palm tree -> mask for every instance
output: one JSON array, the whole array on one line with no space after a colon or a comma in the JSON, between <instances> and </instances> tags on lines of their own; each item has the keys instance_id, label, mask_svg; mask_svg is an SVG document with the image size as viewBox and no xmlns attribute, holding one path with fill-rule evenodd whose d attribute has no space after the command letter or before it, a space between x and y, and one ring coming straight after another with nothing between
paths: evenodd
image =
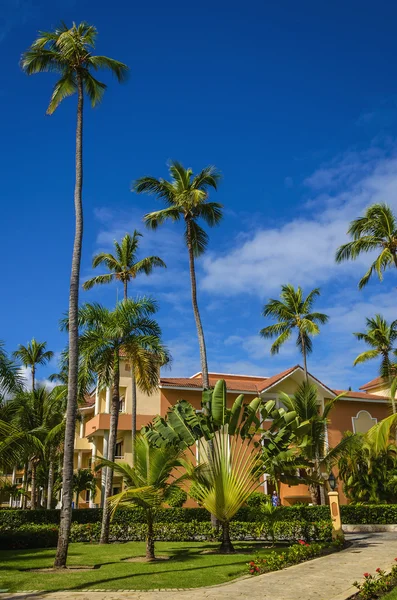
<instances>
[{"instance_id":1,"label":"palm tree","mask_svg":"<svg viewBox=\"0 0 397 600\"><path fill-rule=\"evenodd\" d=\"M47 342L38 342L34 338L25 346L20 344L18 348L13 354L15 359L20 360L24 366L31 369L32 386L32 390L35 391L35 384L36 366L40 365L44 366L46 364L53 358L54 354L52 351L46 350Z\"/></svg>"},{"instance_id":2,"label":"palm tree","mask_svg":"<svg viewBox=\"0 0 397 600\"><path fill-rule=\"evenodd\" d=\"M175 487L176 483L173 479L176 468L184 464L181 458L182 451L173 446L159 448L150 444L147 438L138 434L135 440L135 451L136 461L134 467L124 463L119 463L104 461L97 468L105 465L124 477L124 490L120 493L109 498L112 514L116 511L119 506L132 504L141 507L145 511L147 527L146 548L146 559L150 561L155 560L154 535L153 527L157 510L166 502L169 495Z\"/></svg>"},{"instance_id":3,"label":"palm tree","mask_svg":"<svg viewBox=\"0 0 397 600\"><path fill-rule=\"evenodd\" d=\"M63 470L63 492L58 544L55 562L57 568L66 567L71 520L73 461L77 395L78 353L78 299L83 228L82 190L83 184L83 113L84 93L94 107L101 101L107 86L95 78L91 72L101 69L110 70L120 82L125 79L128 69L125 64L105 56L96 56L92 54L97 34L96 28L83 22L70 28L64 24L49 32L42 32L27 51L23 54L21 63L24 71L29 75L47 71L59 73L60 77L55 85L47 111L51 116L64 98L77 93L77 108L74 203L75 209L75 233L72 262L69 299L69 362L68 397Z\"/></svg>"},{"instance_id":4,"label":"palm tree","mask_svg":"<svg viewBox=\"0 0 397 600\"><path fill-rule=\"evenodd\" d=\"M134 229L133 235L126 234L120 244L114 240L115 254L105 253L101 253L95 256L92 263L93 269L104 264L110 272L106 274L99 275L87 281L83 285L83 289L88 290L96 285L105 284L115 281L122 281L124 290L124 300L128 299L128 283L136 278L138 274L143 273L147 275L151 274L154 267L166 267L166 264L157 256L149 256L137 261L137 253L139 245L139 239L143 235ZM136 390L137 380L145 384L141 377L142 369L136 367L134 357L130 357L132 360L131 375L132 383L132 439L135 440L136 432L137 396ZM150 381L148 385L140 386L142 390L150 394L158 384L158 379L157 375L155 381ZM160 360L159 364L163 364L167 361L165 356ZM132 446L134 452L134 444Z\"/></svg>"},{"instance_id":5,"label":"palm tree","mask_svg":"<svg viewBox=\"0 0 397 600\"><path fill-rule=\"evenodd\" d=\"M375 272L381 282L383 278L383 272L391 266L397 267L397 220L392 210L388 205L382 203L380 204L375 204L367 208L363 216L356 219L351 222L347 233L352 237L351 241L339 247L336 253L336 262L340 263L347 260L355 260L363 254L375 251L379 253L377 257L373 262L368 270L358 283L361 290L368 282Z\"/></svg>"},{"instance_id":6,"label":"palm tree","mask_svg":"<svg viewBox=\"0 0 397 600\"><path fill-rule=\"evenodd\" d=\"M169 220L174 222L182 219L185 225L184 235L188 251L190 272L192 303L198 336L203 384L204 390L209 388L208 366L204 334L198 306L195 267L195 260L205 252L208 244L208 235L197 222L201 219L209 226L213 227L221 222L223 205L208 200L210 187L216 190L221 174L211 165L194 176L191 168L186 169L178 162L172 161L169 168L171 181L149 177L140 178L133 184L133 192L153 194L159 199L165 202L167 208L146 214L144 218L147 226L154 230L160 225Z\"/></svg>"},{"instance_id":7,"label":"palm tree","mask_svg":"<svg viewBox=\"0 0 397 600\"><path fill-rule=\"evenodd\" d=\"M113 281L121 281L124 289L124 299L128 298L128 283L142 273L150 275L155 267L166 267L166 264L157 256L149 256L137 261L137 253L139 245L139 238L143 235L134 229L133 235L127 234L124 236L120 244L114 240L115 254L107 253L100 253L93 257L92 266L94 268L104 264L110 272L108 273L94 277L86 281L83 285L83 290L89 290L96 285L111 283Z\"/></svg>"},{"instance_id":8,"label":"palm tree","mask_svg":"<svg viewBox=\"0 0 397 600\"><path fill-rule=\"evenodd\" d=\"M73 476L73 489L75 493L75 508L78 509L79 507L79 499L80 493L86 490L90 491L91 495L95 494L96 490L96 481L95 477L92 472L88 469L79 469Z\"/></svg>"},{"instance_id":9,"label":"palm tree","mask_svg":"<svg viewBox=\"0 0 397 600\"><path fill-rule=\"evenodd\" d=\"M9 356L4 347L4 342L0 340L0 400L4 396L10 395L20 390L23 384L23 379L20 372L19 365L13 360Z\"/></svg>"},{"instance_id":10,"label":"palm tree","mask_svg":"<svg viewBox=\"0 0 397 600\"><path fill-rule=\"evenodd\" d=\"M318 504L319 483L322 478L322 470L329 469L339 457L350 441L345 437L336 447L331 449L327 448L326 428L329 421L329 415L335 404L343 394L336 397L324 404L323 410L321 408L316 385L304 381L292 396L282 392L279 396L280 401L288 411L294 411L300 421L309 422L309 427L304 432L304 437L297 436L297 446L303 459L306 463L305 469L309 479L309 488L313 504ZM320 491L320 498L324 504L324 500L321 486Z\"/></svg>"},{"instance_id":11,"label":"palm tree","mask_svg":"<svg viewBox=\"0 0 397 600\"><path fill-rule=\"evenodd\" d=\"M197 467L192 463L188 464L186 479L192 483L191 493L200 504L216 517L222 527L222 541L220 549L221 552L229 553L234 551L230 538L230 521L236 513L247 501L250 495L260 486L263 470L260 447L249 438L242 440L236 435L229 435L228 426L224 425L213 437L211 447L205 439L198 440L199 466Z\"/></svg>"},{"instance_id":12,"label":"palm tree","mask_svg":"<svg viewBox=\"0 0 397 600\"><path fill-rule=\"evenodd\" d=\"M79 310L79 326L81 327L80 344L81 355L87 369L97 374L99 387L112 386L112 394L108 449L108 461L114 462L117 438L120 398L120 353L122 352L127 356L134 356L137 364L146 370L142 374L142 379L147 380L150 376L158 378L158 366L153 364L147 357L153 347L158 348L160 344L161 329L151 317L157 310L156 303L149 298L144 297L137 300L128 299L118 304L112 312L98 304L85 304ZM100 543L108 543L110 515L107 500L112 493L113 470L107 468L101 536ZM151 368L153 373L147 373Z\"/></svg>"},{"instance_id":13,"label":"palm tree","mask_svg":"<svg viewBox=\"0 0 397 600\"><path fill-rule=\"evenodd\" d=\"M305 376L307 381L307 354L312 352L312 344L311 337L320 334L319 324L326 324L328 320L328 316L322 313L314 312L310 312L312 308L314 301L320 294L319 288L313 289L304 299L302 290L299 285L296 290L293 285L289 284L281 286L280 300L276 299L270 299L263 309L263 316L275 318L278 322L260 330L260 335L266 339L277 337L271 347L271 354L277 354L284 343L289 340L294 329L298 329L297 345L303 356Z\"/></svg>"}]
</instances>

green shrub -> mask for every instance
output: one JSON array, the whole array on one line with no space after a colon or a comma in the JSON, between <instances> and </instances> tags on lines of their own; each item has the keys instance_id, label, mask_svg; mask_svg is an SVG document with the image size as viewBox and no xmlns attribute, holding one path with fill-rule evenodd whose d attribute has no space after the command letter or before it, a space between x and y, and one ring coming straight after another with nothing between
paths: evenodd
<instances>
[{"instance_id":1,"label":"green shrub","mask_svg":"<svg viewBox=\"0 0 397 600\"><path fill-rule=\"evenodd\" d=\"M181 508L187 500L188 496L186 492L183 490L177 487L172 487L171 491L168 497L166 502L170 507L177 508Z\"/></svg>"},{"instance_id":2,"label":"green shrub","mask_svg":"<svg viewBox=\"0 0 397 600\"><path fill-rule=\"evenodd\" d=\"M271 499L270 495L259 492L256 491L251 494L247 501L247 506L250 508L257 508L261 506L263 504L265 504L271 501Z\"/></svg>"},{"instance_id":3,"label":"green shrub","mask_svg":"<svg viewBox=\"0 0 397 600\"><path fill-rule=\"evenodd\" d=\"M39 548L56 547L58 536L58 528L55 524L49 525L33 525L23 525L15 529L10 528L3 526L0 527L0 549L22 549Z\"/></svg>"}]
</instances>

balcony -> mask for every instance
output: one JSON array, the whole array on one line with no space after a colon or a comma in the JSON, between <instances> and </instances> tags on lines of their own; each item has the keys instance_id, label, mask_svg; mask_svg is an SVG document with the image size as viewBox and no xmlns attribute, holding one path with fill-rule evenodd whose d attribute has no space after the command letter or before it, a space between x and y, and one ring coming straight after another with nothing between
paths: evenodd
<instances>
[{"instance_id":1,"label":"balcony","mask_svg":"<svg viewBox=\"0 0 397 600\"><path fill-rule=\"evenodd\" d=\"M96 415L85 424L85 433L86 437L98 435L102 435L104 431L109 430L110 426L110 414L106 413L100 413ZM125 413L120 413L119 416L118 427L118 431L131 431L131 414ZM150 423L154 417L154 415L137 415L137 430L139 430L146 425Z\"/></svg>"}]
</instances>

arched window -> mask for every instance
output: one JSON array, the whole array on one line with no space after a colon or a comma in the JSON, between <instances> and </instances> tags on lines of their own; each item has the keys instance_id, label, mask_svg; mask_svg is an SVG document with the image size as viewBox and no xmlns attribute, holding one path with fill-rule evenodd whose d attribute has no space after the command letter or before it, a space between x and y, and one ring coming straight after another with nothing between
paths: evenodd
<instances>
[{"instance_id":1,"label":"arched window","mask_svg":"<svg viewBox=\"0 0 397 600\"><path fill-rule=\"evenodd\" d=\"M373 426L377 423L377 418L372 417L370 413L366 410L362 410L357 413L356 417L352 417L352 425L354 433L365 433Z\"/></svg>"}]
</instances>

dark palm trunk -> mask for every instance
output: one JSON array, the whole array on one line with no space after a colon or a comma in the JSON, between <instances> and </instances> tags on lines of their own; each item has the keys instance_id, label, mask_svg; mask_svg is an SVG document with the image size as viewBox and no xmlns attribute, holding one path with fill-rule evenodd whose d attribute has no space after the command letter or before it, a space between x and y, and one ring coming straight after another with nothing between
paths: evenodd
<instances>
[{"instance_id":1,"label":"dark palm trunk","mask_svg":"<svg viewBox=\"0 0 397 600\"><path fill-rule=\"evenodd\" d=\"M50 460L49 467L48 478L47 499L47 509L51 509L52 503L53 490L54 476L54 465L52 460Z\"/></svg>"},{"instance_id":2,"label":"dark palm trunk","mask_svg":"<svg viewBox=\"0 0 397 600\"><path fill-rule=\"evenodd\" d=\"M306 347L305 344L304 336L301 335L302 355L303 355L304 369L306 383L308 380L307 359Z\"/></svg>"},{"instance_id":3,"label":"dark palm trunk","mask_svg":"<svg viewBox=\"0 0 397 600\"><path fill-rule=\"evenodd\" d=\"M31 370L32 380L32 390L34 393L35 387L35 366L33 365Z\"/></svg>"},{"instance_id":4,"label":"dark palm trunk","mask_svg":"<svg viewBox=\"0 0 397 600\"><path fill-rule=\"evenodd\" d=\"M220 552L225 553L232 553L234 552L234 548L231 541L230 536L230 525L229 521L226 521L222 523L222 541L220 549Z\"/></svg>"},{"instance_id":5,"label":"dark palm trunk","mask_svg":"<svg viewBox=\"0 0 397 600\"><path fill-rule=\"evenodd\" d=\"M76 176L74 196L75 214L75 232L70 283L69 304L69 343L68 392L62 478L62 501L59 532L58 543L54 566L58 568L65 568L66 566L72 513L73 485L73 467L78 385L78 301L83 230L82 189L83 183L83 159L82 154L83 132L83 87L81 75L77 74L78 94L76 138L76 151L75 162Z\"/></svg>"},{"instance_id":6,"label":"dark palm trunk","mask_svg":"<svg viewBox=\"0 0 397 600\"><path fill-rule=\"evenodd\" d=\"M24 494L22 498L22 508L26 510L27 505L27 501L28 483L28 469L29 467L27 461L24 465L23 487L24 493Z\"/></svg>"},{"instance_id":7,"label":"dark palm trunk","mask_svg":"<svg viewBox=\"0 0 397 600\"><path fill-rule=\"evenodd\" d=\"M311 496L312 504L314 505L318 505L318 486L315 484L310 484L309 487L309 491Z\"/></svg>"},{"instance_id":8,"label":"dark palm trunk","mask_svg":"<svg viewBox=\"0 0 397 600\"><path fill-rule=\"evenodd\" d=\"M191 285L192 304L197 331L199 344L201 367L202 372L203 388L208 390L209 386L209 381L207 359L205 340L197 299L197 290L195 270L194 255L191 239L191 223L189 219L186 220L187 232L187 241L189 256L189 265Z\"/></svg>"},{"instance_id":9,"label":"dark palm trunk","mask_svg":"<svg viewBox=\"0 0 397 600\"><path fill-rule=\"evenodd\" d=\"M134 366L135 365L131 364L131 368L132 376L131 374L132 384L132 406L131 413L132 411L131 420L132 444L132 466L136 465L135 464L135 450L136 428L137 406L137 395L136 382L134 370Z\"/></svg>"},{"instance_id":10,"label":"dark palm trunk","mask_svg":"<svg viewBox=\"0 0 397 600\"><path fill-rule=\"evenodd\" d=\"M33 459L32 461L31 472L31 508L32 510L36 509L37 501L36 479L36 464Z\"/></svg>"},{"instance_id":11,"label":"dark palm trunk","mask_svg":"<svg viewBox=\"0 0 397 600\"><path fill-rule=\"evenodd\" d=\"M146 549L146 560L155 560L154 541L153 517L151 511L147 511L147 526Z\"/></svg>"},{"instance_id":12,"label":"dark palm trunk","mask_svg":"<svg viewBox=\"0 0 397 600\"><path fill-rule=\"evenodd\" d=\"M108 447L108 460L113 463L115 459L115 452L117 440L117 435L119 412L120 399L119 390L119 382L120 378L119 367L119 348L116 349L114 358L113 387L110 420L109 438ZM105 493L103 505L103 512L101 532L100 543L105 544L109 543L110 509L108 503L108 498L112 495L113 475L113 470L107 466L106 484L105 487Z\"/></svg>"},{"instance_id":13,"label":"dark palm trunk","mask_svg":"<svg viewBox=\"0 0 397 600\"><path fill-rule=\"evenodd\" d=\"M78 509L79 505L79 499L80 491L78 490L76 491L75 504L75 508Z\"/></svg>"}]
</instances>

